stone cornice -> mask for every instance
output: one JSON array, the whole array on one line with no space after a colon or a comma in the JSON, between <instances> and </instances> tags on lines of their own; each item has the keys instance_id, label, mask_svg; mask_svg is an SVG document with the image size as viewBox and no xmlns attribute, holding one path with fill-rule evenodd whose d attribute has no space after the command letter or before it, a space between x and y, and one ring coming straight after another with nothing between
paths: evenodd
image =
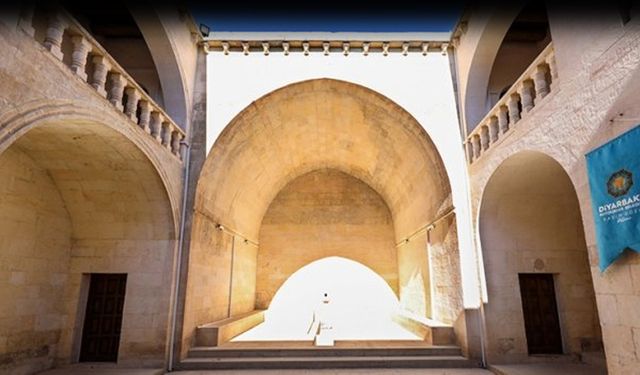
<instances>
[{"instance_id":1,"label":"stone cornice","mask_svg":"<svg viewBox=\"0 0 640 375\"><path fill-rule=\"evenodd\" d=\"M436 52L445 54L450 45L450 32L435 33L330 33L310 32L306 33L294 32L289 33L263 32L240 33L232 32L213 32L202 42L206 52L241 53L247 55L251 53L260 53L266 55L273 53L282 53L286 55L293 53L301 53L305 55L312 53L321 53L325 55L359 53L366 55L370 53L381 53L385 55L395 53L406 55L410 53L420 53L424 55L432 52Z\"/></svg>"}]
</instances>

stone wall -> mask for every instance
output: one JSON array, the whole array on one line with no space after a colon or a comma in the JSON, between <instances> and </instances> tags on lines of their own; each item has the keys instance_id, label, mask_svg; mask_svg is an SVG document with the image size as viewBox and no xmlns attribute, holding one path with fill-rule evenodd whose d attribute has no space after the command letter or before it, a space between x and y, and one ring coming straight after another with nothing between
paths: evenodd
<instances>
[{"instance_id":1,"label":"stone wall","mask_svg":"<svg viewBox=\"0 0 640 375\"><path fill-rule=\"evenodd\" d=\"M541 152L555 159L568 174L578 196L596 299L598 307L609 374L633 374L640 362L637 335L637 309L634 305L640 289L633 283L638 261L638 254L629 254L603 273L598 270L598 260L584 154L637 124L637 111L632 110L637 106L629 99L638 88L631 83L636 82L640 65L640 22L635 17L624 26L614 8L603 5L596 18L581 11L571 17L550 7L549 15L552 38L556 55L558 78L555 89L510 130L511 134L500 141L470 166L471 194L474 216L478 215L482 195L492 174L504 160L523 150ZM469 34L461 36L460 47ZM469 19L469 30L474 29ZM476 44L473 48L484 48ZM458 77L463 81L469 77Z\"/></svg>"},{"instance_id":2,"label":"stone wall","mask_svg":"<svg viewBox=\"0 0 640 375\"><path fill-rule=\"evenodd\" d=\"M77 361L84 308L82 296L90 273L128 273L119 364L125 366L162 366L165 360L178 216L182 179L182 164L178 158L127 117L29 35L21 29L13 29L0 21L0 44L6 53L1 57L0 124L0 160L22 151L51 180L50 189L55 189L63 201L64 211L55 212L44 205L38 206L39 226L51 220L69 220L70 230L65 236L66 251L46 249L57 260L47 260L56 274L56 289L47 294L56 297L61 318L43 308L50 317L35 319L36 328L16 346L10 333L17 326L28 326L17 321L17 316L4 320L0 332L0 355L12 356L14 348L29 348L33 368L53 364ZM15 257L22 249L21 232L12 231L11 236L2 236L3 250ZM41 260L12 266L10 272L34 272L31 267L42 267L38 280L44 291L48 276ZM32 241L58 247L60 241L49 241L52 235L46 231L30 237ZM46 199L47 195L33 193L27 201L11 203L23 206L26 215L39 198ZM29 293L12 295L7 305L20 305ZM1 227L12 228L22 219L15 210L11 214L12 223ZM50 348L48 361L41 360L44 345L58 343ZM39 330L54 332L46 340L37 337ZM36 180L32 189L49 189L44 182ZM35 282L30 293L37 293ZM1 174L14 173L3 168ZM54 205L56 201L50 198L47 204ZM7 371L22 371L13 367Z\"/></svg>"},{"instance_id":3,"label":"stone wall","mask_svg":"<svg viewBox=\"0 0 640 375\"><path fill-rule=\"evenodd\" d=\"M429 255L431 267L433 298L432 307L432 318L446 324L452 324L458 319L464 308L463 304L460 268L460 262L456 221L456 215L451 215L435 223L435 227L429 232Z\"/></svg>"},{"instance_id":4,"label":"stone wall","mask_svg":"<svg viewBox=\"0 0 640 375\"><path fill-rule=\"evenodd\" d=\"M255 306L257 248L253 241L246 241L241 236L218 228L218 223L199 212L194 212L193 231L199 233L199 241L194 242L190 250L189 265L189 273L198 277L190 279L186 289L185 308L190 313L185 315L183 337L185 344L182 348L184 352L193 344L196 326L254 310Z\"/></svg>"},{"instance_id":5,"label":"stone wall","mask_svg":"<svg viewBox=\"0 0 640 375\"><path fill-rule=\"evenodd\" d=\"M397 249L398 256L399 294L401 306L404 310L421 317L432 317L431 284L431 280L426 233L427 232L423 231L406 242L401 242Z\"/></svg>"},{"instance_id":6,"label":"stone wall","mask_svg":"<svg viewBox=\"0 0 640 375\"><path fill-rule=\"evenodd\" d=\"M394 292L398 294L398 267L392 219L387 205L377 193L363 182L345 173L330 169L324 169L305 174L292 181L276 196L265 215L260 232L257 273L257 292L256 307L266 309L279 288L292 273L314 261L333 256L343 257L361 263L380 275Z\"/></svg>"},{"instance_id":7,"label":"stone wall","mask_svg":"<svg viewBox=\"0 0 640 375\"><path fill-rule=\"evenodd\" d=\"M18 148L13 148L0 155L0 245L0 332L0 373L26 374L45 369L52 365L60 347L59 340L69 318L64 305L64 292L68 282L68 265L69 259L71 224L64 202L53 181L45 169L39 166L24 152Z\"/></svg>"}]
</instances>

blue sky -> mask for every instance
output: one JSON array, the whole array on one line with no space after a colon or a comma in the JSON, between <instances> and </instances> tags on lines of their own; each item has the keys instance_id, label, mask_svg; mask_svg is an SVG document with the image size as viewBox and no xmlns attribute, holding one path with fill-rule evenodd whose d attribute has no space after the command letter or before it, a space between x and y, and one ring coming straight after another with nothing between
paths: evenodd
<instances>
[{"instance_id":1,"label":"blue sky","mask_svg":"<svg viewBox=\"0 0 640 375\"><path fill-rule=\"evenodd\" d=\"M278 7L266 1L263 5L247 6L241 9L228 6L221 8L218 3L193 3L189 6L197 22L205 24L213 31L291 31L295 32L310 31L333 32L419 32L450 31L460 16L462 5L454 1L447 4L404 4L396 1L389 3L399 5L394 8L369 7L365 2L359 6L328 3L302 3L305 7L288 8Z\"/></svg>"}]
</instances>

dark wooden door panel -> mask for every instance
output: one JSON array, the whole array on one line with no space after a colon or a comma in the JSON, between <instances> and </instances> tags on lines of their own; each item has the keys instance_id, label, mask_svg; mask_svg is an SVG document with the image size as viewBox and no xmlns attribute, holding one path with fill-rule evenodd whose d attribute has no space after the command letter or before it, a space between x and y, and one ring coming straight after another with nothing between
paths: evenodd
<instances>
[{"instance_id":1,"label":"dark wooden door panel","mask_svg":"<svg viewBox=\"0 0 640 375\"><path fill-rule=\"evenodd\" d=\"M122 321L122 316L126 286L126 274L92 274L91 277L83 330L80 357L80 362L116 362L118 354Z\"/></svg>"},{"instance_id":2,"label":"dark wooden door panel","mask_svg":"<svg viewBox=\"0 0 640 375\"><path fill-rule=\"evenodd\" d=\"M553 276L552 274L539 274L519 274L519 278L526 335L529 354L562 354L562 341L557 306Z\"/></svg>"}]
</instances>

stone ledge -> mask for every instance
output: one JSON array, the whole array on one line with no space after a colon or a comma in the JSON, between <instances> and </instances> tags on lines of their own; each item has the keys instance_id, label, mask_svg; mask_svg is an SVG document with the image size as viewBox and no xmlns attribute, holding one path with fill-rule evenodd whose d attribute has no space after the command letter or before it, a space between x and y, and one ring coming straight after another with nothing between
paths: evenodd
<instances>
[{"instance_id":1,"label":"stone ledge","mask_svg":"<svg viewBox=\"0 0 640 375\"><path fill-rule=\"evenodd\" d=\"M231 317L214 322L198 326L196 330L196 346L218 346L229 341L234 337L256 326L264 321L264 316L265 310L255 310L250 312Z\"/></svg>"},{"instance_id":2,"label":"stone ledge","mask_svg":"<svg viewBox=\"0 0 640 375\"><path fill-rule=\"evenodd\" d=\"M392 317L393 320L404 328L416 335L426 342L433 345L455 345L455 336L453 327L434 321L428 321L427 319L415 317L408 313L404 312L399 312Z\"/></svg>"}]
</instances>

